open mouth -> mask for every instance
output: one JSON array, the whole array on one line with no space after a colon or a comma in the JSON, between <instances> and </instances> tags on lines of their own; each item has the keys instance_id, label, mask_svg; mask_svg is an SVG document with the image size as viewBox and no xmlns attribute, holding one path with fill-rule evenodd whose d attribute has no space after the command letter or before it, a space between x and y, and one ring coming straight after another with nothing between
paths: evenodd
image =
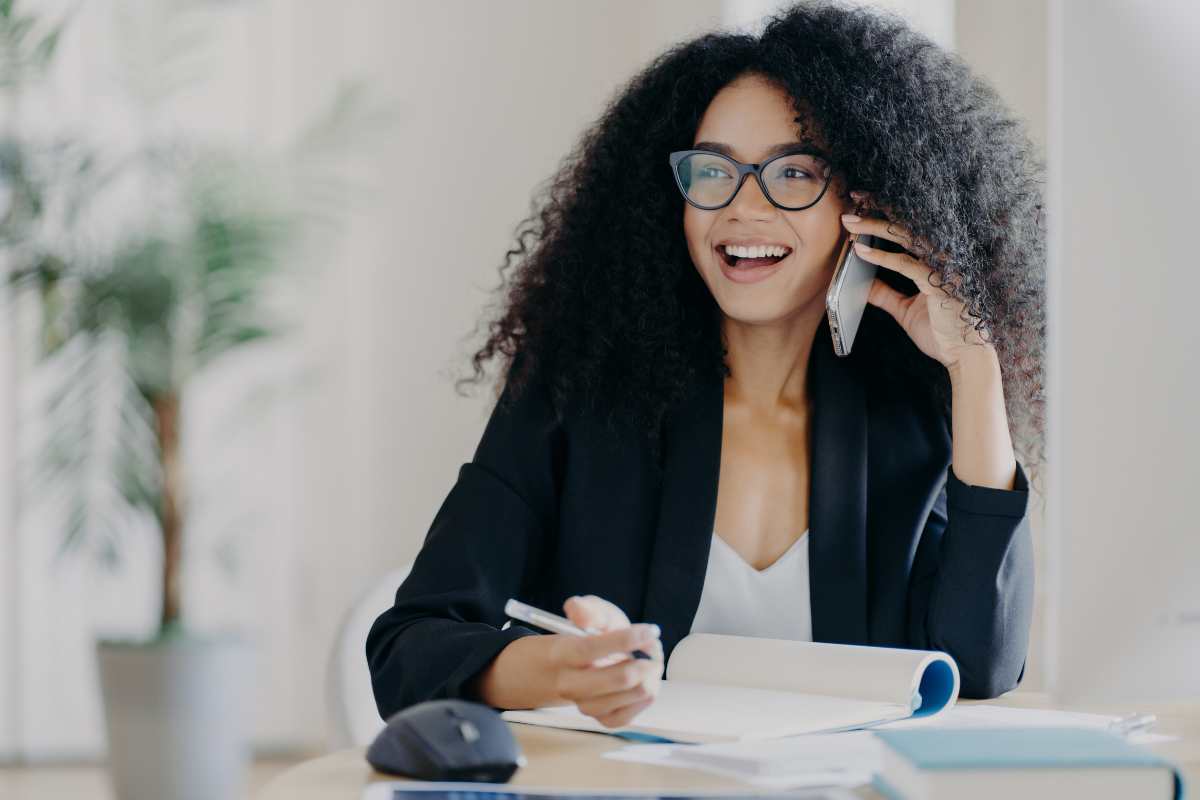
<instances>
[{"instance_id":1,"label":"open mouth","mask_svg":"<svg viewBox=\"0 0 1200 800\"><path fill-rule=\"evenodd\" d=\"M728 253L724 245L719 245L716 249L726 265L732 268L747 268L767 266L777 263L792 253L791 249L785 248L786 252L781 256L767 256L755 258L741 257Z\"/></svg>"}]
</instances>

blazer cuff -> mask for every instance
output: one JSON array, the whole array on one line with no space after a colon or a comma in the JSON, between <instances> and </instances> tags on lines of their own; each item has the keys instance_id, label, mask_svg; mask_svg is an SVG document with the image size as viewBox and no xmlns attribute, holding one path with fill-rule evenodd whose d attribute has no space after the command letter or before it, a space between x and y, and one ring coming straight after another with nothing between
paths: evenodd
<instances>
[{"instance_id":1,"label":"blazer cuff","mask_svg":"<svg viewBox=\"0 0 1200 800\"><path fill-rule=\"evenodd\" d=\"M955 475L952 466L948 469L947 488L947 503L949 507L960 509L969 513L1019 518L1025 516L1028 502L1028 481L1021 465L1017 460L1013 489L1007 490L966 484Z\"/></svg>"},{"instance_id":2,"label":"blazer cuff","mask_svg":"<svg viewBox=\"0 0 1200 800\"><path fill-rule=\"evenodd\" d=\"M490 664L509 643L527 635L539 635L538 631L514 624L507 628L472 634L472 643L471 648L446 679L443 689L443 696L450 698L459 698L481 703L481 699L467 692L468 684L486 667Z\"/></svg>"}]
</instances>

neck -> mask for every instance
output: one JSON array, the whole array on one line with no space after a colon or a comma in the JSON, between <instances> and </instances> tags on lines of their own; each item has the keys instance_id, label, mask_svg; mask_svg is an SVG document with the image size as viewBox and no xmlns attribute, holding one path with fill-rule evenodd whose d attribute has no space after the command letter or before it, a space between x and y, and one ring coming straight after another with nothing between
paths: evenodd
<instances>
[{"instance_id":1,"label":"neck","mask_svg":"<svg viewBox=\"0 0 1200 800\"><path fill-rule=\"evenodd\" d=\"M727 362L731 372L725 387L727 398L753 409L767 413L804 411L808 402L806 382L809 359L815 335L824 314L823 304L815 302L782 320L766 324L745 323L726 317L722 324L722 333L727 352Z\"/></svg>"}]
</instances>

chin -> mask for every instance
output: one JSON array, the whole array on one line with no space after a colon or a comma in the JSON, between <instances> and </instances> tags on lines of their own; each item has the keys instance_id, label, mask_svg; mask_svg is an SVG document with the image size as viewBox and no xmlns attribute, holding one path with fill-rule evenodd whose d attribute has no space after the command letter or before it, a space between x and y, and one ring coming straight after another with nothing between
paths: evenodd
<instances>
[{"instance_id":1,"label":"chin","mask_svg":"<svg viewBox=\"0 0 1200 800\"><path fill-rule=\"evenodd\" d=\"M732 321L748 325L767 325L781 322L793 316L802 308L801 304L781 303L779 296L752 299L748 298L738 298L718 297L717 302L723 314Z\"/></svg>"},{"instance_id":2,"label":"chin","mask_svg":"<svg viewBox=\"0 0 1200 800\"><path fill-rule=\"evenodd\" d=\"M733 321L749 325L768 325L783 322L800 314L807 309L819 306L820 313L824 313L824 298L830 276L825 276L816 286L804 287L808 291L797 291L797 286L773 285L771 280L749 286L732 284L718 271L709 283L709 288L724 316Z\"/></svg>"}]
</instances>

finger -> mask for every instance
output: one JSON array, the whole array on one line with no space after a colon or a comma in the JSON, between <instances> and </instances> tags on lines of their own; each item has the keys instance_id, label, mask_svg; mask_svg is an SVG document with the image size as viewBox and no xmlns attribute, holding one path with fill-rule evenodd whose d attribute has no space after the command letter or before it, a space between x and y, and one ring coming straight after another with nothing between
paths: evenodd
<instances>
[{"instance_id":1,"label":"finger","mask_svg":"<svg viewBox=\"0 0 1200 800\"><path fill-rule=\"evenodd\" d=\"M856 215L842 215L843 226L852 233L872 235L899 244L907 250L915 252L916 241L906 227L897 222L887 219L863 217Z\"/></svg>"},{"instance_id":2,"label":"finger","mask_svg":"<svg viewBox=\"0 0 1200 800\"><path fill-rule=\"evenodd\" d=\"M584 595L580 600L585 603L598 615L601 621L600 625L606 629L629 626L630 621L626 614L615 604L603 598L593 595Z\"/></svg>"},{"instance_id":3,"label":"finger","mask_svg":"<svg viewBox=\"0 0 1200 800\"><path fill-rule=\"evenodd\" d=\"M904 314L911 303L912 299L875 277L866 301L882 309L892 316L898 322L902 322Z\"/></svg>"},{"instance_id":4,"label":"finger","mask_svg":"<svg viewBox=\"0 0 1200 800\"><path fill-rule=\"evenodd\" d=\"M654 698L651 698L618 710L609 715L598 719L605 726L611 728L619 728L631 723L635 717L648 707L654 702Z\"/></svg>"},{"instance_id":5,"label":"finger","mask_svg":"<svg viewBox=\"0 0 1200 800\"><path fill-rule=\"evenodd\" d=\"M919 262L907 254L890 252L870 247L863 242L855 242L854 247L857 254L865 260L901 274L913 281L921 292L925 294L934 294L937 288L930 282L930 276L935 272L933 268Z\"/></svg>"},{"instance_id":6,"label":"finger","mask_svg":"<svg viewBox=\"0 0 1200 800\"><path fill-rule=\"evenodd\" d=\"M652 683L657 681L658 666L656 662L631 659L605 668L586 668L568 669L562 673L560 688L566 697L576 699L597 697L630 690L640 685Z\"/></svg>"},{"instance_id":7,"label":"finger","mask_svg":"<svg viewBox=\"0 0 1200 800\"><path fill-rule=\"evenodd\" d=\"M583 629L601 631L629 625L629 620L622 610L614 604L594 595L573 596L564 603L564 609L569 619Z\"/></svg>"},{"instance_id":8,"label":"finger","mask_svg":"<svg viewBox=\"0 0 1200 800\"><path fill-rule=\"evenodd\" d=\"M632 657L628 654L622 653L613 653L596 660L592 662L591 666L595 668L602 668L621 661L628 660Z\"/></svg>"},{"instance_id":9,"label":"finger","mask_svg":"<svg viewBox=\"0 0 1200 800\"><path fill-rule=\"evenodd\" d=\"M563 659L567 664L577 667L591 666L593 661L615 653L629 654L634 650L650 646L659 636L658 626L642 623L632 626L589 636L567 636L562 639Z\"/></svg>"},{"instance_id":10,"label":"finger","mask_svg":"<svg viewBox=\"0 0 1200 800\"><path fill-rule=\"evenodd\" d=\"M647 700L652 700L654 696L644 684L639 684L633 688L604 695L592 697L580 701L576 704L580 712L592 717L599 718L621 710L631 705L640 704Z\"/></svg>"},{"instance_id":11,"label":"finger","mask_svg":"<svg viewBox=\"0 0 1200 800\"><path fill-rule=\"evenodd\" d=\"M564 613L571 622L588 632L597 632L601 630L599 615L594 607L578 596L572 596L564 602Z\"/></svg>"}]
</instances>

